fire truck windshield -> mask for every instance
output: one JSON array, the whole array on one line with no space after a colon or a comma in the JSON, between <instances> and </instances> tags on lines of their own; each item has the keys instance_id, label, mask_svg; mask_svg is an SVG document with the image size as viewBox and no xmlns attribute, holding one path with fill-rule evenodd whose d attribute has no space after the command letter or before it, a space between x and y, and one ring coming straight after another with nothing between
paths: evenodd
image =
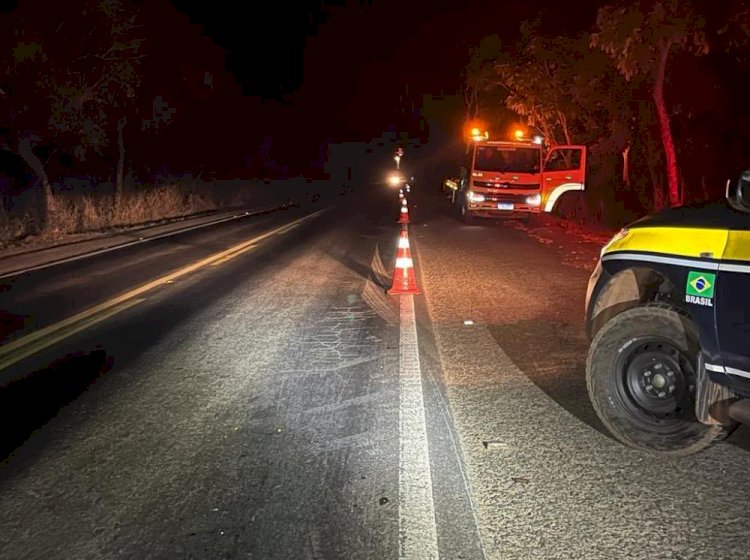
<instances>
[{"instance_id":1,"label":"fire truck windshield","mask_svg":"<svg viewBox=\"0 0 750 560\"><path fill-rule=\"evenodd\" d=\"M476 152L474 166L475 171L496 172L529 173L539 173L541 164L541 154L539 149L528 147L481 145L476 147Z\"/></svg>"}]
</instances>

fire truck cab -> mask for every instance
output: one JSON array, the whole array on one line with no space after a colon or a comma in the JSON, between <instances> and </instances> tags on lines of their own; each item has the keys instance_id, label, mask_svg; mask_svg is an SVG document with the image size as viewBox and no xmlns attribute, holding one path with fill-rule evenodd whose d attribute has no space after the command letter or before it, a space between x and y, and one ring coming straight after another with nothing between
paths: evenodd
<instances>
[{"instance_id":1,"label":"fire truck cab","mask_svg":"<svg viewBox=\"0 0 750 560\"><path fill-rule=\"evenodd\" d=\"M583 191L585 187L586 147L575 145L556 146L546 151L540 143L529 141L496 141L482 140L472 142L458 180L449 179L444 184L444 189L449 192L457 216L466 222L477 216L486 217L529 217L542 212L551 212L569 193Z\"/></svg>"}]
</instances>

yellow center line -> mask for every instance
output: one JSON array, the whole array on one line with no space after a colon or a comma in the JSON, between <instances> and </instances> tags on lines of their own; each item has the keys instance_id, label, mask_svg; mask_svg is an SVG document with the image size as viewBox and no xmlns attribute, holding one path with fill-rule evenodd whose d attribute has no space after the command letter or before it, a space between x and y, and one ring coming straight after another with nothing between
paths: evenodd
<instances>
[{"instance_id":1,"label":"yellow center line","mask_svg":"<svg viewBox=\"0 0 750 560\"><path fill-rule=\"evenodd\" d=\"M251 246L245 247L227 255L216 261L210 264L212 266L218 266L226 262L239 255L250 251L256 248L256 245L249 245Z\"/></svg>"},{"instance_id":2,"label":"yellow center line","mask_svg":"<svg viewBox=\"0 0 750 560\"><path fill-rule=\"evenodd\" d=\"M251 245L249 246L242 247L233 252L224 256L218 260L212 263L211 262L211 266L218 266L226 262L239 255L250 251L256 248L256 245ZM275 232L276 235L280 235L285 234L299 226L301 222L295 222L290 224Z\"/></svg>"},{"instance_id":3,"label":"yellow center line","mask_svg":"<svg viewBox=\"0 0 750 560\"><path fill-rule=\"evenodd\" d=\"M67 329L63 329L52 333L49 337L38 340L34 340L15 351L10 353L4 353L0 359L0 371L23 359L32 355L50 346L90 327L140 303L146 300L143 298L139 298L130 300L84 320L77 324L71 326Z\"/></svg>"},{"instance_id":4,"label":"yellow center line","mask_svg":"<svg viewBox=\"0 0 750 560\"><path fill-rule=\"evenodd\" d=\"M327 209L323 209L314 213L269 231L261 235L203 259L115 297L63 320L33 332L10 342L0 347L0 370L32 354L42 348L68 337L101 320L97 317L97 321L86 321L91 317L106 312L155 288L199 269L205 267L241 251L250 249L255 245L272 236L282 234L323 213ZM45 340L43 345L39 348L32 343L51 336L52 343ZM75 324L75 329L64 330ZM104 319L115 313L107 313ZM118 308L117 312L123 309Z\"/></svg>"},{"instance_id":5,"label":"yellow center line","mask_svg":"<svg viewBox=\"0 0 750 560\"><path fill-rule=\"evenodd\" d=\"M281 231L277 233L282 234L286 233L299 226L301 224L298 222L293 222L283 227Z\"/></svg>"}]
</instances>

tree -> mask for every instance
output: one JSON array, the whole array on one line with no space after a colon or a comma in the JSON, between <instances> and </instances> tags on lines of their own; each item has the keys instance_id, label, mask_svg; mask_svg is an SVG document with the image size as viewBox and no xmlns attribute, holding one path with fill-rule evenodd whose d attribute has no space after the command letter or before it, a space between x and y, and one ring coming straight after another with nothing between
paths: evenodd
<instances>
[{"instance_id":1,"label":"tree","mask_svg":"<svg viewBox=\"0 0 750 560\"><path fill-rule=\"evenodd\" d=\"M471 49L469 62L463 73L464 89L465 117L466 122L476 119L480 114L482 93L491 90L494 79L493 65L501 54L502 50L500 39L497 35L491 35L483 38L475 48Z\"/></svg>"},{"instance_id":2,"label":"tree","mask_svg":"<svg viewBox=\"0 0 750 560\"><path fill-rule=\"evenodd\" d=\"M492 63L492 78L483 80L488 84L481 89L478 104L490 105L488 93L503 92L494 99L527 120L527 124L540 131L549 145L578 142L590 145L600 144L610 150L616 146L619 152L627 147L630 115L628 86L605 54L589 49L589 35L548 37L541 34L539 20L522 23L522 38L516 51L504 53ZM477 73L470 64L468 73L469 77Z\"/></svg>"},{"instance_id":3,"label":"tree","mask_svg":"<svg viewBox=\"0 0 750 560\"><path fill-rule=\"evenodd\" d=\"M568 61L570 81L563 93L569 97L568 104L572 107L571 111L574 135L577 141L590 147L592 155L619 155L622 159L622 183L630 185L630 167L629 156L633 140L635 122L634 99L635 87L624 78L613 66L610 59L599 50L591 50L589 46L589 36L586 34L574 39L570 38L564 39L569 43L568 52L573 58Z\"/></svg>"},{"instance_id":4,"label":"tree","mask_svg":"<svg viewBox=\"0 0 750 560\"><path fill-rule=\"evenodd\" d=\"M591 45L600 49L612 58L618 71L628 80L644 79L649 81L656 109L667 167L669 205L676 206L682 202L682 193L679 187L677 157L670 124L670 115L664 99L664 89L667 72L667 65L670 54L681 49L699 55L708 53L708 46L703 29L705 20L694 12L689 0L640 0L625 7L604 6L597 14L596 32L591 35Z\"/></svg>"},{"instance_id":5,"label":"tree","mask_svg":"<svg viewBox=\"0 0 750 560\"><path fill-rule=\"evenodd\" d=\"M513 55L507 55L496 63L495 70L499 85L506 91L505 103L508 108L525 118L528 125L540 131L549 145L572 143L571 125L570 121L574 116L575 109L569 94L573 78L571 62L575 60L570 51L570 39L561 37L555 38L544 37L539 32L539 20L529 22L524 22L521 27L522 37L518 51Z\"/></svg>"},{"instance_id":6,"label":"tree","mask_svg":"<svg viewBox=\"0 0 750 560\"><path fill-rule=\"evenodd\" d=\"M144 36L134 6L122 0L98 0L85 7L80 14L87 25L81 26L80 19L75 25L82 30L78 38L83 48L78 52L71 52L72 58L67 60L68 68L65 85L55 84L52 89L62 94L53 107L53 114L50 124L56 131L72 135L70 142L81 141L83 150L92 149L99 154L112 143L108 139L116 134L117 156L114 186L114 210L119 206L123 193L125 151L124 130L134 106L141 80L140 64L145 55L143 51ZM71 78L75 79L70 87Z\"/></svg>"},{"instance_id":7,"label":"tree","mask_svg":"<svg viewBox=\"0 0 750 560\"><path fill-rule=\"evenodd\" d=\"M721 40L726 50L736 56L739 62L746 63L748 56L748 45L750 41L750 0L732 0L727 2L722 6L723 10L713 10L708 14L718 20L716 34Z\"/></svg>"},{"instance_id":8,"label":"tree","mask_svg":"<svg viewBox=\"0 0 750 560\"><path fill-rule=\"evenodd\" d=\"M42 224L54 227L56 202L44 164L37 151L40 146L61 145L83 157L87 150L92 149L99 153L108 143L108 131L111 117L127 100L134 97L139 81L137 66L140 39L132 36L134 21L124 2L119 0L82 0L76 10L66 3L49 4L41 1L26 0L4 21L3 42L0 51L0 65L6 69L2 79L3 120L8 123L6 144L17 152L38 177L43 190ZM118 137L122 139L122 123L118 128ZM120 153L124 155L122 143Z\"/></svg>"},{"instance_id":9,"label":"tree","mask_svg":"<svg viewBox=\"0 0 750 560\"><path fill-rule=\"evenodd\" d=\"M124 3L118 0L105 0L100 6L109 26L109 40L105 43L111 46L104 52L96 55L101 66L95 74L100 76L95 84L97 103L109 109L109 113L116 122L118 153L114 187L114 211L118 210L122 201L124 186L124 172L125 152L124 129L133 110L141 81L141 61L145 56L143 49L144 38L137 14L125 7Z\"/></svg>"},{"instance_id":10,"label":"tree","mask_svg":"<svg viewBox=\"0 0 750 560\"><path fill-rule=\"evenodd\" d=\"M40 36L21 18L8 17L3 20L4 28L0 34L3 46L0 57L0 67L4 69L0 90L4 139L3 148L18 154L38 178L42 187L42 224L47 223L54 208L54 199L44 163L33 149L42 141L42 132L46 127L50 112L50 97L40 90L42 86L34 69L41 69L48 66L49 60L43 49Z\"/></svg>"}]
</instances>

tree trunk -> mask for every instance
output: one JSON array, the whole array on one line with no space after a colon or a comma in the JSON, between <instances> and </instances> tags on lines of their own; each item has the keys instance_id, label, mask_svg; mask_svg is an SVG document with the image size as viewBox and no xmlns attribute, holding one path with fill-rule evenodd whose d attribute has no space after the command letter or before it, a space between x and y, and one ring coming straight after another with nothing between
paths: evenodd
<instances>
[{"instance_id":1,"label":"tree trunk","mask_svg":"<svg viewBox=\"0 0 750 560\"><path fill-rule=\"evenodd\" d=\"M556 146L559 144L554 134L553 129L546 120L541 120L539 126L544 137L544 141L547 145L551 147Z\"/></svg>"},{"instance_id":2,"label":"tree trunk","mask_svg":"<svg viewBox=\"0 0 750 560\"><path fill-rule=\"evenodd\" d=\"M466 110L466 121L468 122L476 118L478 111L478 88L471 85L466 85L464 89L464 98Z\"/></svg>"},{"instance_id":3,"label":"tree trunk","mask_svg":"<svg viewBox=\"0 0 750 560\"><path fill-rule=\"evenodd\" d=\"M569 132L567 120L565 114L558 110L558 117L565 139L566 144L571 145L572 143L571 137Z\"/></svg>"},{"instance_id":4,"label":"tree trunk","mask_svg":"<svg viewBox=\"0 0 750 560\"><path fill-rule=\"evenodd\" d=\"M655 211L659 211L663 209L665 205L663 190L663 186L658 175L653 166L649 163L648 168L651 179L652 190L653 210Z\"/></svg>"},{"instance_id":5,"label":"tree trunk","mask_svg":"<svg viewBox=\"0 0 750 560\"><path fill-rule=\"evenodd\" d=\"M671 48L671 44L667 42L661 49L658 69L653 91L653 97L655 102L661 133L661 138L665 154L667 166L668 193L670 206L677 206L681 203L681 199L678 181L678 171L676 155L674 143L670 127L669 115L664 101L663 92L667 59Z\"/></svg>"},{"instance_id":6,"label":"tree trunk","mask_svg":"<svg viewBox=\"0 0 750 560\"><path fill-rule=\"evenodd\" d=\"M623 165L622 176L622 180L624 184L630 186L630 180L629 157L630 147L629 145L622 150Z\"/></svg>"},{"instance_id":7,"label":"tree trunk","mask_svg":"<svg viewBox=\"0 0 750 560\"><path fill-rule=\"evenodd\" d=\"M127 123L127 117L122 117L118 122L117 128L118 136L118 143L119 153L116 171L114 190L114 200L113 205L115 213L119 212L122 201L124 186L124 169L125 151L123 131L124 128Z\"/></svg>"},{"instance_id":8,"label":"tree trunk","mask_svg":"<svg viewBox=\"0 0 750 560\"><path fill-rule=\"evenodd\" d=\"M41 228L48 229L56 230L58 225L56 222L56 203L47 174L44 168L44 164L33 151L33 143L31 137L26 137L19 140L18 152L25 162L34 172L42 184L43 194L41 213Z\"/></svg>"}]
</instances>

